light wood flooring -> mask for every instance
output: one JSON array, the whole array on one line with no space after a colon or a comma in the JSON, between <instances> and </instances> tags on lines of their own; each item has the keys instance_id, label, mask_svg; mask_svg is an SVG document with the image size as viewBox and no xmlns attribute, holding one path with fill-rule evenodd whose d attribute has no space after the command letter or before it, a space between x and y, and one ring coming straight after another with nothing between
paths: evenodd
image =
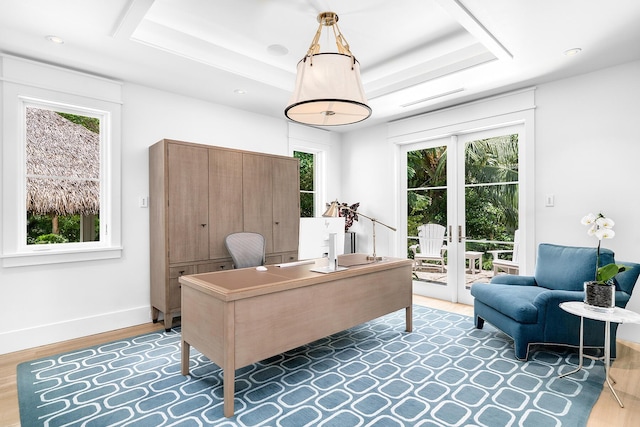
<instances>
[{"instance_id":1,"label":"light wood flooring","mask_svg":"<svg viewBox=\"0 0 640 427\"><path fill-rule=\"evenodd\" d=\"M620 408L606 385L591 413L588 422L587 427L637 426L640 419L640 344L632 343L619 340L617 344L617 358L610 372L617 382L615 389L626 407ZM16 366L23 362L47 356L70 351L162 329L162 323L141 325L91 336L21 351L0 356L0 426L20 426L16 379ZM418 296L414 296L414 303L456 313L472 316L474 311L471 306Z\"/></svg>"}]
</instances>

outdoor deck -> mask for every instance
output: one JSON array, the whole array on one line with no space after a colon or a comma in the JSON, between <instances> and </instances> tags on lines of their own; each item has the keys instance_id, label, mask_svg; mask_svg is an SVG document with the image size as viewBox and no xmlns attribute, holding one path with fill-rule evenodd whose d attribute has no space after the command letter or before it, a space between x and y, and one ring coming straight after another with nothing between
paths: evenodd
<instances>
[{"instance_id":1,"label":"outdoor deck","mask_svg":"<svg viewBox=\"0 0 640 427\"><path fill-rule=\"evenodd\" d=\"M426 282L437 283L445 285L447 278L447 271L441 272L436 268L430 269L422 268L418 270L414 270L415 277L418 280ZM474 282L482 281L487 282L494 276L493 271L481 270L476 270L474 275L467 268L465 276L465 282L468 288Z\"/></svg>"}]
</instances>

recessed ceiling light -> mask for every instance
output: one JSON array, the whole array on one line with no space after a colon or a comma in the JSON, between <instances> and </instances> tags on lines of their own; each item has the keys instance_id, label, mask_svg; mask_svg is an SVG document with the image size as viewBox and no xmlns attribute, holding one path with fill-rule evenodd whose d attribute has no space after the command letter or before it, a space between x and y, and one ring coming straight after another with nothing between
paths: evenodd
<instances>
[{"instance_id":1,"label":"recessed ceiling light","mask_svg":"<svg viewBox=\"0 0 640 427\"><path fill-rule=\"evenodd\" d=\"M53 35L47 35L45 38L49 41L56 44L63 44L64 42L65 41L61 38L57 36Z\"/></svg>"},{"instance_id":2,"label":"recessed ceiling light","mask_svg":"<svg viewBox=\"0 0 640 427\"><path fill-rule=\"evenodd\" d=\"M288 49L285 46L277 44L274 44L267 47L267 51L270 55L277 56L283 56L289 53Z\"/></svg>"},{"instance_id":3,"label":"recessed ceiling light","mask_svg":"<svg viewBox=\"0 0 640 427\"><path fill-rule=\"evenodd\" d=\"M576 55L581 52L582 49L580 48L573 48L565 51L564 50L564 55L567 56L572 56Z\"/></svg>"},{"instance_id":4,"label":"recessed ceiling light","mask_svg":"<svg viewBox=\"0 0 640 427\"><path fill-rule=\"evenodd\" d=\"M234 92L236 94L242 95L247 93L247 91L242 89L235 89Z\"/></svg>"}]
</instances>

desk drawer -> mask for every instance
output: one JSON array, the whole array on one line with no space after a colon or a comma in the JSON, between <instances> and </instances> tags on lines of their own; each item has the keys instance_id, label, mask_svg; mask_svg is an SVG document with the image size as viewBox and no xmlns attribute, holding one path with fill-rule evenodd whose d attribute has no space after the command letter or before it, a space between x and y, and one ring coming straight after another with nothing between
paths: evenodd
<instances>
[{"instance_id":1,"label":"desk drawer","mask_svg":"<svg viewBox=\"0 0 640 427\"><path fill-rule=\"evenodd\" d=\"M233 266L231 261L229 260L227 261L223 261L206 263L197 265L197 273L203 273L221 271L227 270L231 270Z\"/></svg>"},{"instance_id":2,"label":"desk drawer","mask_svg":"<svg viewBox=\"0 0 640 427\"><path fill-rule=\"evenodd\" d=\"M288 252L286 253L274 254L270 254L266 256L265 264L268 265L298 261L298 252Z\"/></svg>"}]
</instances>

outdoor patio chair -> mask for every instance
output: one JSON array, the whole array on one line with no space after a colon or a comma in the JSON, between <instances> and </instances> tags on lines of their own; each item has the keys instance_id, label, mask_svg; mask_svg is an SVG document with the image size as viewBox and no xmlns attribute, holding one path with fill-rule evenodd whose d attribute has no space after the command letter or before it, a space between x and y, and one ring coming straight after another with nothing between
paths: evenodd
<instances>
[{"instance_id":1,"label":"outdoor patio chair","mask_svg":"<svg viewBox=\"0 0 640 427\"><path fill-rule=\"evenodd\" d=\"M414 255L414 269L429 268L437 267L442 272L444 272L445 264L445 260L444 255L446 251L447 247L444 243L446 228L438 224L424 224L418 227L418 236L419 244L410 247Z\"/></svg>"},{"instance_id":2,"label":"outdoor patio chair","mask_svg":"<svg viewBox=\"0 0 640 427\"><path fill-rule=\"evenodd\" d=\"M493 250L487 251L492 255L493 271L495 275L502 271L511 274L517 275L519 272L519 230L515 230L514 234L513 249L511 250ZM511 259L499 258L499 255L511 254Z\"/></svg>"}]
</instances>

